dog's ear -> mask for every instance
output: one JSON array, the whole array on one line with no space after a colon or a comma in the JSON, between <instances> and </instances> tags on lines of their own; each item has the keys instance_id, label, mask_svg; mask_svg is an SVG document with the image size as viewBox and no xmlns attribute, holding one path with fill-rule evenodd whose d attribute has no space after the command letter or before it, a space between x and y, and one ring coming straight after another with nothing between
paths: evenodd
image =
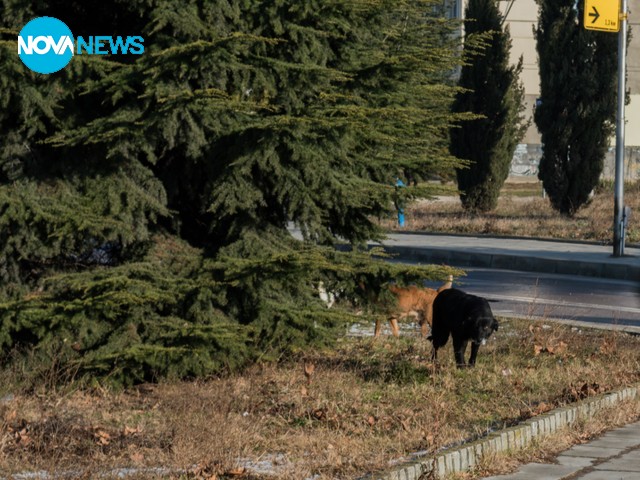
<instances>
[{"instance_id":1,"label":"dog's ear","mask_svg":"<svg viewBox=\"0 0 640 480\"><path fill-rule=\"evenodd\" d=\"M493 325L493 330L496 331L497 331L499 327L499 323L494 318Z\"/></svg>"}]
</instances>

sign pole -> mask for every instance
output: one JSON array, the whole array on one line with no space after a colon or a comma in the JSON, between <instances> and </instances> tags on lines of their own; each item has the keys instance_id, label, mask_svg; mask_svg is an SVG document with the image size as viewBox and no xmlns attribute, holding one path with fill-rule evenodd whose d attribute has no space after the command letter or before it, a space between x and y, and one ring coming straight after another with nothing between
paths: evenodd
<instances>
[{"instance_id":1,"label":"sign pole","mask_svg":"<svg viewBox=\"0 0 640 480\"><path fill-rule=\"evenodd\" d=\"M618 45L618 78L616 140L615 171L614 216L614 222L613 257L620 257L624 255L626 223L624 203L624 164L625 142L625 125L626 65L627 31L627 17L628 13L627 0L622 0L622 10L620 16L621 27L619 32Z\"/></svg>"}]
</instances>

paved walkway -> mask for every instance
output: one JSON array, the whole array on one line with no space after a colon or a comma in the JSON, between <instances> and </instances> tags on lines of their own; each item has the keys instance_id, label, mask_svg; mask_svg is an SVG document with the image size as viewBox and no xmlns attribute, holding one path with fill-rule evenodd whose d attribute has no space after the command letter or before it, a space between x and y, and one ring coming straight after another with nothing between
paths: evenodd
<instances>
[{"instance_id":1,"label":"paved walkway","mask_svg":"<svg viewBox=\"0 0 640 480\"><path fill-rule=\"evenodd\" d=\"M613 257L613 247L590 243L578 243L515 238L505 238L414 233L392 233L383 243L386 249L400 258L427 263L444 264L463 267L481 267L547 273L567 274L640 281L640 248L626 247L624 257Z\"/></svg>"},{"instance_id":2,"label":"paved walkway","mask_svg":"<svg viewBox=\"0 0 640 480\"><path fill-rule=\"evenodd\" d=\"M486 480L635 480L640 479L640 421L609 432L597 439L587 444L574 446L560 454L554 464L529 463L523 466L514 474L486 477Z\"/></svg>"}]
</instances>

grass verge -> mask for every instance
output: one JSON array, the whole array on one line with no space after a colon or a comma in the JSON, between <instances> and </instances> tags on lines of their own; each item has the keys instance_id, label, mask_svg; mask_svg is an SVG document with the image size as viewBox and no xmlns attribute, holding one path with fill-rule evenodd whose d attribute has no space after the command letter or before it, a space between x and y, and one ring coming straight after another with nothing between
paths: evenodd
<instances>
[{"instance_id":1,"label":"grass verge","mask_svg":"<svg viewBox=\"0 0 640 480\"><path fill-rule=\"evenodd\" d=\"M418 202L408 207L406 213L406 225L403 230L476 235L490 235L589 241L611 244L613 236L613 215L614 201L613 186L609 183L604 183L596 189L592 200L572 218L564 216L553 210L548 199L541 196L542 188L538 183L508 183L503 187L497 208L493 211L483 214L470 214L463 209L458 197L446 197L439 200ZM625 204L631 207L632 212L640 212L640 181L625 186ZM640 225L632 213L627 232L627 241L632 244L640 244ZM383 221L384 226L391 230L400 230L393 218Z\"/></svg>"},{"instance_id":2,"label":"grass verge","mask_svg":"<svg viewBox=\"0 0 640 480\"><path fill-rule=\"evenodd\" d=\"M334 350L300 352L299 357L274 365L264 365L238 376L193 382L170 382L118 392L46 386L29 392L20 390L20 372L0 371L0 471L8 475L26 471L71 472L89 477L112 468L166 467L174 472L146 472L144 478L263 478L290 479L353 479L372 471L381 470L415 452L431 453L588 396L637 383L640 379L639 338L619 333L605 333L521 320L502 320L499 332L481 351L476 369L456 370L450 345L441 352L441 366L437 371L429 364L430 344L414 336L380 339L345 337Z\"/></svg>"}]
</instances>

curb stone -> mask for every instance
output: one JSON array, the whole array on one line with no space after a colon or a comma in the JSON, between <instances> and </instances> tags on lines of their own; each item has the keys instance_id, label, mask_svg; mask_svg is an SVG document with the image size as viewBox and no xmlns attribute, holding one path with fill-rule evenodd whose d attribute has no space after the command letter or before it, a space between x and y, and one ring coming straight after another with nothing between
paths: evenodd
<instances>
[{"instance_id":1,"label":"curb stone","mask_svg":"<svg viewBox=\"0 0 640 480\"><path fill-rule=\"evenodd\" d=\"M535 257L509 252L470 252L451 247L445 249L437 247L419 247L395 245L384 245L384 250L399 260L410 260L433 264L443 264L461 267L492 268L556 274L574 275L622 280L634 280L640 277L640 267L632 264L620 264L597 261L566 259Z\"/></svg>"},{"instance_id":2,"label":"curb stone","mask_svg":"<svg viewBox=\"0 0 640 480\"><path fill-rule=\"evenodd\" d=\"M385 472L370 474L360 478L359 480L417 480L431 478L442 478L448 475L467 471L479 463L483 457L498 453L520 450L530 445L534 439L550 435L580 419L593 417L600 411L626 400L639 400L638 386L634 386L586 399L569 406L559 408L526 420L515 426L492 433L483 438L467 444L442 451L433 457L426 457L397 465Z\"/></svg>"}]
</instances>

